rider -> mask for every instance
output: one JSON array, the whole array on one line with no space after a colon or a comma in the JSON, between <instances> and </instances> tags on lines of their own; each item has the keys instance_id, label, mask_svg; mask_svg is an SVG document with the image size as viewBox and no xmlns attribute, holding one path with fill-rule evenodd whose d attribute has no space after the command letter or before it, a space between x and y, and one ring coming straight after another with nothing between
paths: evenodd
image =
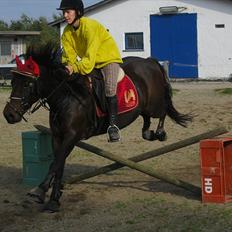
<instances>
[{"instance_id":1,"label":"rider","mask_svg":"<svg viewBox=\"0 0 232 232\"><path fill-rule=\"evenodd\" d=\"M89 74L94 68L101 69L104 77L105 91L109 114L109 126L107 130L110 142L120 141L120 134L119 129L116 124L117 114L117 98L116 94L118 73L120 68L119 64L122 63L121 55L113 38L104 26L95 20L83 16L84 14L84 6L82 0L61 0L60 7L56 10L62 10L65 21L68 24L65 28L61 39L63 50L62 59L62 63L64 63L69 74L78 73L82 75Z\"/></svg>"}]
</instances>

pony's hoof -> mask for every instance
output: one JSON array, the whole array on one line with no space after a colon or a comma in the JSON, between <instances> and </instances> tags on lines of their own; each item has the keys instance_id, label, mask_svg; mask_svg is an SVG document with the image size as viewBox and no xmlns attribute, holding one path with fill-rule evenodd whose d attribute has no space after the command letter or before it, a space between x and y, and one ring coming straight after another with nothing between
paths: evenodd
<instances>
[{"instance_id":1,"label":"pony's hoof","mask_svg":"<svg viewBox=\"0 0 232 232\"><path fill-rule=\"evenodd\" d=\"M45 194L46 194L44 190L38 187L37 187L33 189L28 193L26 194L29 196L33 199L33 201L37 202L35 203L43 204L45 200Z\"/></svg>"},{"instance_id":2,"label":"pony's hoof","mask_svg":"<svg viewBox=\"0 0 232 232\"><path fill-rule=\"evenodd\" d=\"M45 205L43 209L44 212L52 213L59 212L60 208L60 204L59 201L51 200L49 200Z\"/></svg>"},{"instance_id":3,"label":"pony's hoof","mask_svg":"<svg viewBox=\"0 0 232 232\"><path fill-rule=\"evenodd\" d=\"M143 131L142 134L143 139L150 141L152 141L156 140L156 138L155 134L153 130L145 130L147 131Z\"/></svg>"},{"instance_id":4,"label":"pony's hoof","mask_svg":"<svg viewBox=\"0 0 232 232\"><path fill-rule=\"evenodd\" d=\"M155 133L155 137L160 141L166 141L167 139L167 135L165 131L158 131Z\"/></svg>"}]
</instances>

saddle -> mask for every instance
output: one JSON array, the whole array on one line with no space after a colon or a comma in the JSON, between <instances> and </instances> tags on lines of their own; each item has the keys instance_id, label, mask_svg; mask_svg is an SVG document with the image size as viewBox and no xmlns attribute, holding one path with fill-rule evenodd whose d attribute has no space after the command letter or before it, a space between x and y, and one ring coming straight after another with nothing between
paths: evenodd
<instances>
[{"instance_id":1,"label":"saddle","mask_svg":"<svg viewBox=\"0 0 232 232\"><path fill-rule=\"evenodd\" d=\"M131 80L124 72L121 68L118 77L117 91L118 109L118 114L121 114L130 111L134 109L138 106L138 94L134 84ZM95 100L96 108L96 113L98 117L104 117L107 113L107 106L105 94L105 88L103 75L100 69L94 69L88 76L88 78L90 83L90 87Z\"/></svg>"},{"instance_id":2,"label":"saddle","mask_svg":"<svg viewBox=\"0 0 232 232\"><path fill-rule=\"evenodd\" d=\"M90 88L94 97L95 103L97 108L101 109L102 112L106 113L107 111L107 104L105 95L105 91L104 80L103 75L100 69L95 69L89 74L88 75L88 81L89 79Z\"/></svg>"}]
</instances>

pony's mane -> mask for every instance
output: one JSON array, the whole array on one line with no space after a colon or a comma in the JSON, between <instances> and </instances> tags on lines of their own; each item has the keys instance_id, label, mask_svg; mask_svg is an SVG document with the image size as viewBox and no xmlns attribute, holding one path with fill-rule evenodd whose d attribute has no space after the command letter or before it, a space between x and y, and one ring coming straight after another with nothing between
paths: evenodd
<instances>
[{"instance_id":1,"label":"pony's mane","mask_svg":"<svg viewBox=\"0 0 232 232\"><path fill-rule=\"evenodd\" d=\"M31 56L35 62L39 65L53 65L59 63L60 63L61 54L61 50L59 46L55 43L50 42L46 44L41 46L37 46L33 45L29 46L26 52L26 57L28 58Z\"/></svg>"}]
</instances>

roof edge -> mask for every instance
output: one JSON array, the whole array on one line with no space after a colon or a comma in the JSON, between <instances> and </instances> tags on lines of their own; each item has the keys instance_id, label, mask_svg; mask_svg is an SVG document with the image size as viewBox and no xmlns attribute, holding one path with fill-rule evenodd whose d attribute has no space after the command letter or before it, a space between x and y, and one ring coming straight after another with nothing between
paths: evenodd
<instances>
[{"instance_id":1,"label":"roof edge","mask_svg":"<svg viewBox=\"0 0 232 232\"><path fill-rule=\"evenodd\" d=\"M13 36L17 35L21 36L20 35L24 36L29 35L27 36L32 35L40 35L41 32L39 31L0 31L0 35L4 35L9 36L10 34L10 36L14 35Z\"/></svg>"}]
</instances>

